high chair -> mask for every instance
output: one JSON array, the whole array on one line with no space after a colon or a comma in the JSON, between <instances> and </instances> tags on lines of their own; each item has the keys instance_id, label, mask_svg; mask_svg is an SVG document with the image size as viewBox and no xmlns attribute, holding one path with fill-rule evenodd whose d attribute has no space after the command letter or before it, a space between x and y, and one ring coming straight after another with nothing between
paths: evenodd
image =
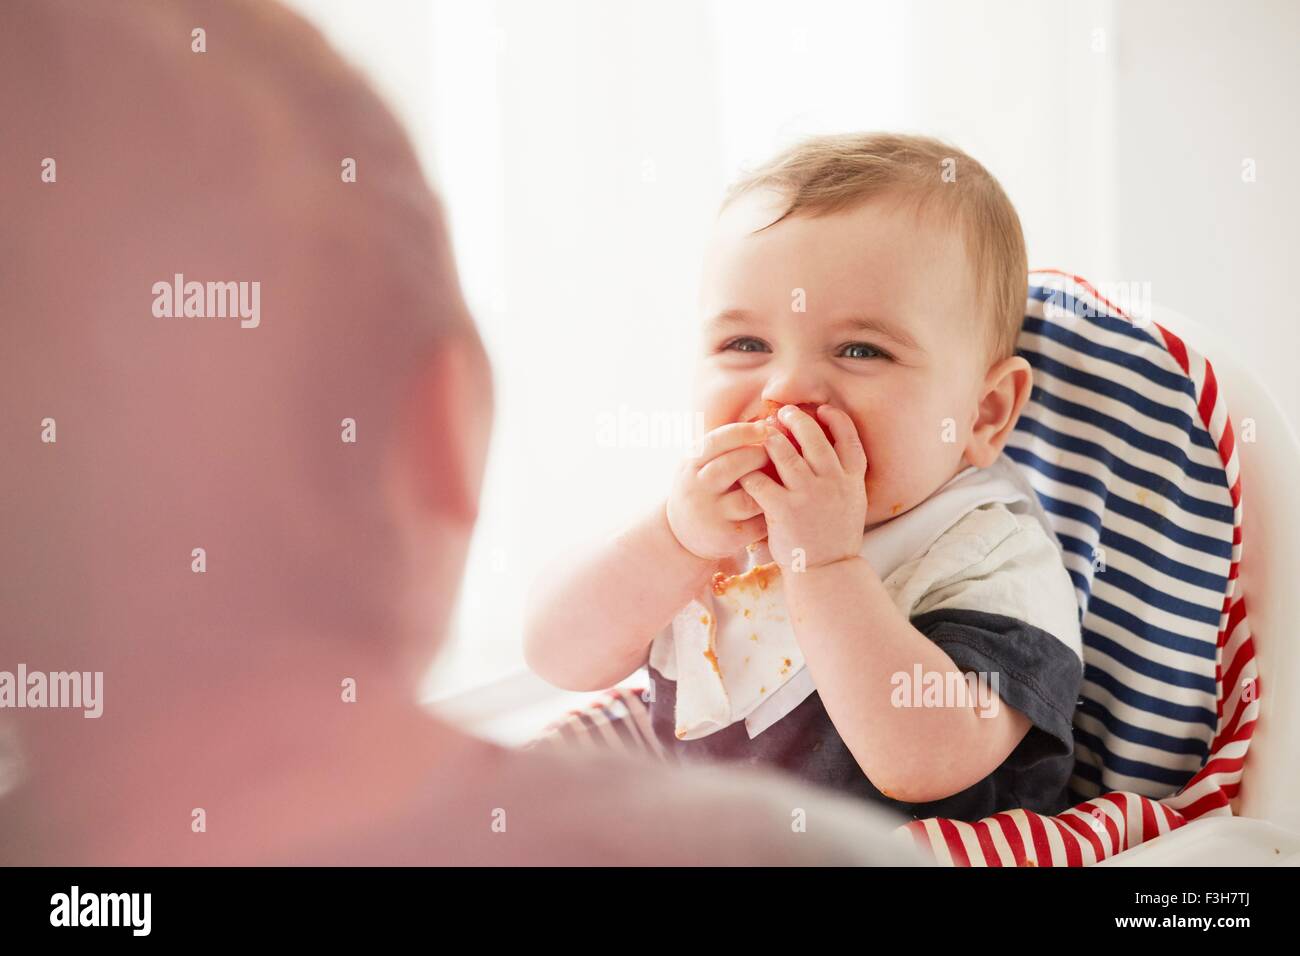
<instances>
[{"instance_id":1,"label":"high chair","mask_svg":"<svg viewBox=\"0 0 1300 956\"><path fill-rule=\"evenodd\" d=\"M1047 513L1078 597L1084 647L1084 678L1074 719L1076 762L1068 790L1072 807L1054 818L1015 809L972 823L938 818L907 822L899 830L942 865L1258 865L1300 861L1300 746L1300 655L1284 621L1300 619L1300 519L1288 503L1289 479L1300 474L1300 444L1279 409L1222 338L1166 308L1130 318L1081 278L1045 269L1032 273L1019 352L1033 365L1034 389L1005 453L1023 468ZM620 686L553 722L528 747L604 746L668 756L652 734L638 686ZM1230 421L1224 395L1231 394L1239 418Z\"/></svg>"}]
</instances>

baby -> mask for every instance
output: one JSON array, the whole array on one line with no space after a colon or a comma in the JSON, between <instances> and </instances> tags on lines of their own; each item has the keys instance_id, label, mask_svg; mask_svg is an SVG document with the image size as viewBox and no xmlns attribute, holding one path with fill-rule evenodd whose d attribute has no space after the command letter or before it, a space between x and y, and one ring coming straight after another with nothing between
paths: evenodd
<instances>
[{"instance_id":1,"label":"baby","mask_svg":"<svg viewBox=\"0 0 1300 956\"><path fill-rule=\"evenodd\" d=\"M1072 715L1083 674L1078 604L1056 540L1032 488L1003 450L1031 393L1031 367L1015 350L1027 293L1026 253L1018 216L997 181L974 159L938 141L916 136L860 133L805 141L743 178L726 197L707 254L701 293L704 341L698 378L707 433L655 510L578 564L534 602L524 643L529 666L558 687L604 689L648 665L651 726L660 743L679 758L774 764L811 781L888 804L912 816L974 819L1018 807L1051 814L1066 808L1073 761Z\"/></svg>"}]
</instances>

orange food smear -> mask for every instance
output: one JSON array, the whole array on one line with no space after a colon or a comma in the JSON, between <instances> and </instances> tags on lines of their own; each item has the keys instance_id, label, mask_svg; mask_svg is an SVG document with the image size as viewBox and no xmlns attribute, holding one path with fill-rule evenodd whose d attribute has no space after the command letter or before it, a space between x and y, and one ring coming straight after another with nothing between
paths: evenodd
<instances>
[{"instance_id":1,"label":"orange food smear","mask_svg":"<svg viewBox=\"0 0 1300 956\"><path fill-rule=\"evenodd\" d=\"M766 590L772 580L780 574L780 569L778 564L774 562L756 566L743 573L735 575L726 575L721 572L716 572L713 577L713 591L715 595L722 595L733 588L740 589L752 587L758 590Z\"/></svg>"}]
</instances>

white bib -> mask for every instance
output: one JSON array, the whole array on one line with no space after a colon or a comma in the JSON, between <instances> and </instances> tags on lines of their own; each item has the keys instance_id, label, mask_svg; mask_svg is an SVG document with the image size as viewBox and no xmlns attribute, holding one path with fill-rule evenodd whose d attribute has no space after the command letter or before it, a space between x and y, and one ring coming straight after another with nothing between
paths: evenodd
<instances>
[{"instance_id":1,"label":"white bib","mask_svg":"<svg viewBox=\"0 0 1300 956\"><path fill-rule=\"evenodd\" d=\"M743 718L751 740L798 706L816 690L788 618L780 574L764 541L750 547L737 563L746 570L716 585L713 594L691 601L652 642L649 663L666 678L676 681L675 733L679 739L692 740L712 734ZM907 561L924 553L942 534L973 509L992 502L1003 503L1019 513L1031 513L1051 532L1036 495L1017 465L1003 454L988 469L966 468L919 505L865 533L861 553L882 580Z\"/></svg>"}]
</instances>

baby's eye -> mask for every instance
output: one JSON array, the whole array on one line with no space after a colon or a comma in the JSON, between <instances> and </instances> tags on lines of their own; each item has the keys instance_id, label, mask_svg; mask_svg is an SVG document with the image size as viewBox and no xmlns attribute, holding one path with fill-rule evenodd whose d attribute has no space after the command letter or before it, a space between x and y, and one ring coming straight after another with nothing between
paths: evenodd
<instances>
[{"instance_id":1,"label":"baby's eye","mask_svg":"<svg viewBox=\"0 0 1300 956\"><path fill-rule=\"evenodd\" d=\"M723 346L722 351L731 350L743 352L753 352L768 351L767 345L761 340L750 337L739 337L728 342Z\"/></svg>"},{"instance_id":2,"label":"baby's eye","mask_svg":"<svg viewBox=\"0 0 1300 956\"><path fill-rule=\"evenodd\" d=\"M844 357L862 359L869 359L875 357L888 358L888 355L875 347L865 343L857 342L859 343L849 343L842 347L840 355Z\"/></svg>"}]
</instances>

